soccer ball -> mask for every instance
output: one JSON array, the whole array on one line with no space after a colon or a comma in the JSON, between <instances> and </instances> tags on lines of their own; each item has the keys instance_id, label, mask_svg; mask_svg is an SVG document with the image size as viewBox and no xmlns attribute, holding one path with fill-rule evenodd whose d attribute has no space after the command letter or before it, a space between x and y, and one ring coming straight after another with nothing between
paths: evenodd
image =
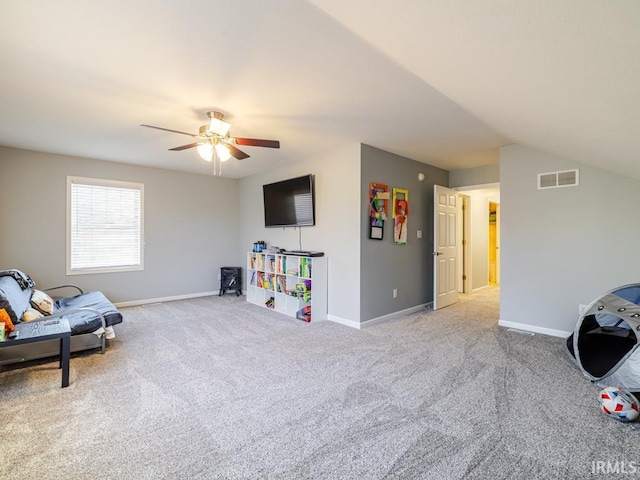
<instances>
[{"instance_id":1,"label":"soccer ball","mask_svg":"<svg viewBox=\"0 0 640 480\"><path fill-rule=\"evenodd\" d=\"M613 418L623 422L631 422L637 419L640 415L639 403L637 398L631 393L616 387L609 386L600 391L598 396L598 400L601 410L606 414Z\"/></svg>"}]
</instances>

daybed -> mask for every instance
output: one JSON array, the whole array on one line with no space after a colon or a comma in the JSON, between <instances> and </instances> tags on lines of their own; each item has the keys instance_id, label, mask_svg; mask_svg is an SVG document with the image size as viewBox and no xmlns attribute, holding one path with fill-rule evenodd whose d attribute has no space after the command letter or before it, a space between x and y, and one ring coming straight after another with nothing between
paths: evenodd
<instances>
[{"instance_id":1,"label":"daybed","mask_svg":"<svg viewBox=\"0 0 640 480\"><path fill-rule=\"evenodd\" d=\"M113 304L99 291L85 293L77 285L64 285L41 290L35 289L35 283L29 276L18 270L1 270L0 275L0 308L5 310L13 323L25 321L41 321L63 316L68 319L71 329L71 352L100 348L104 354L107 339L115 337L112 326L122 322L122 316ZM59 355L59 341L52 340L26 345L17 345L0 349L0 365ZM73 290L74 296L50 297L47 292L65 292Z\"/></svg>"}]
</instances>

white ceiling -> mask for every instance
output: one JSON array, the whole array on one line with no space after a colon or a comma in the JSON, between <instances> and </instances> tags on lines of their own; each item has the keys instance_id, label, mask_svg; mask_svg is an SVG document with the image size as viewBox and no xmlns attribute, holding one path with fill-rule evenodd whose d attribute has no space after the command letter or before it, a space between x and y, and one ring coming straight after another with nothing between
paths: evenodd
<instances>
[{"instance_id":1,"label":"white ceiling","mask_svg":"<svg viewBox=\"0 0 640 480\"><path fill-rule=\"evenodd\" d=\"M393 1L347 0L241 0L231 1L199 0L167 1L1 0L0 58L3 66L0 78L0 145L210 174L211 165L201 160L194 150L170 152L166 149L192 142L191 137L139 127L143 123L196 133L210 109L224 112L235 136L281 140L281 150L242 146L251 158L225 162L223 176L237 178L327 154L341 143L360 142L450 170L497 163L499 146L514 142L640 178L640 162L636 161L640 129L640 1L606 2L602 0L413 0Z\"/></svg>"}]
</instances>

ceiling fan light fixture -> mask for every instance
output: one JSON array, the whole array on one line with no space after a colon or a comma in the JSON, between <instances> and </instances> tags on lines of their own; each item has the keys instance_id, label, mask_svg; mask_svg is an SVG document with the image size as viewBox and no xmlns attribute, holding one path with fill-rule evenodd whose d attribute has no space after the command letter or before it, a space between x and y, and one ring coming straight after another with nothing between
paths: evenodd
<instances>
[{"instance_id":1,"label":"ceiling fan light fixture","mask_svg":"<svg viewBox=\"0 0 640 480\"><path fill-rule=\"evenodd\" d=\"M209 127L209 131L213 133L222 137L226 136L230 130L231 124L224 121L218 118L214 117L211 120Z\"/></svg>"},{"instance_id":2,"label":"ceiling fan light fixture","mask_svg":"<svg viewBox=\"0 0 640 480\"><path fill-rule=\"evenodd\" d=\"M221 162L222 161L223 162L227 160L231 157L231 154L227 146L223 144L219 143L215 145L215 148L216 152Z\"/></svg>"},{"instance_id":3,"label":"ceiling fan light fixture","mask_svg":"<svg viewBox=\"0 0 640 480\"><path fill-rule=\"evenodd\" d=\"M201 158L207 161L211 162L213 158L213 146L209 143L204 143L197 146L197 151Z\"/></svg>"}]
</instances>

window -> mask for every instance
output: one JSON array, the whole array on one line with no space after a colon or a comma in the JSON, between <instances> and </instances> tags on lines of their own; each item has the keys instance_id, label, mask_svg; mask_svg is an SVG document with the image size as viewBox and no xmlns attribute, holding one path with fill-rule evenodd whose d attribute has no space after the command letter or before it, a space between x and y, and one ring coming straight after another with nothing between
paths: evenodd
<instances>
[{"instance_id":1,"label":"window","mask_svg":"<svg viewBox=\"0 0 640 480\"><path fill-rule=\"evenodd\" d=\"M144 184L76 177L67 177L67 275L143 270L143 204Z\"/></svg>"}]
</instances>

